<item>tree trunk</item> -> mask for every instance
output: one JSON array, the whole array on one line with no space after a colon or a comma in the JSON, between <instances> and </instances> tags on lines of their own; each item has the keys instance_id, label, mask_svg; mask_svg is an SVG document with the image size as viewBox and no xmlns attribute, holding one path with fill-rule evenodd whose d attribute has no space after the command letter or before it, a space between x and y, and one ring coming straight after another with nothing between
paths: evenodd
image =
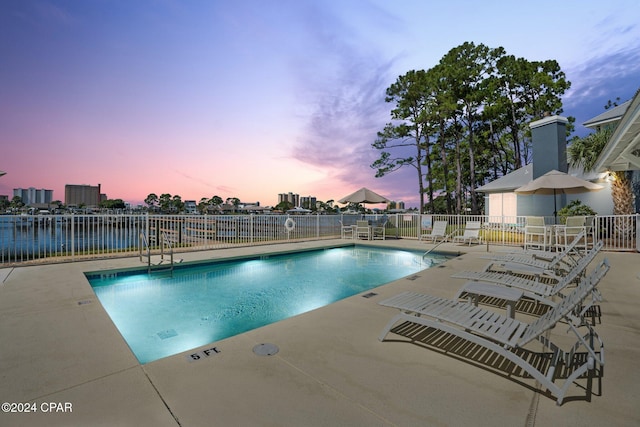
<instances>
[{"instance_id":1,"label":"tree trunk","mask_svg":"<svg viewBox=\"0 0 640 427\"><path fill-rule=\"evenodd\" d=\"M427 139L429 138L425 137L425 161L427 169L427 173L426 175L427 179L429 204L429 213L434 213L433 190L433 180L432 165L430 153L430 146Z\"/></svg>"},{"instance_id":2,"label":"tree trunk","mask_svg":"<svg viewBox=\"0 0 640 427\"><path fill-rule=\"evenodd\" d=\"M612 197L614 206L613 211L614 215L630 215L634 213L633 198L633 192L631 187L631 183L628 179L624 171L614 172L614 179L612 183Z\"/></svg>"},{"instance_id":3,"label":"tree trunk","mask_svg":"<svg viewBox=\"0 0 640 427\"><path fill-rule=\"evenodd\" d=\"M452 206L450 196L449 181L448 177L449 175L447 157L446 149L445 128L445 124L444 120L440 120L440 131L439 135L440 139L440 145L441 159L443 171L444 182L444 186L446 201L446 213L451 215L452 211Z\"/></svg>"},{"instance_id":4,"label":"tree trunk","mask_svg":"<svg viewBox=\"0 0 640 427\"><path fill-rule=\"evenodd\" d=\"M475 187L476 183L475 174L475 154L473 125L471 113L469 112L467 121L469 128L469 159L470 187L471 209L472 214L476 215L478 209L476 197Z\"/></svg>"},{"instance_id":5,"label":"tree trunk","mask_svg":"<svg viewBox=\"0 0 640 427\"><path fill-rule=\"evenodd\" d=\"M458 137L456 137L455 147L456 153L456 170L457 174L456 179L456 198L455 196L456 204L456 213L460 215L462 208L462 171L460 151L460 142Z\"/></svg>"},{"instance_id":6,"label":"tree trunk","mask_svg":"<svg viewBox=\"0 0 640 427\"><path fill-rule=\"evenodd\" d=\"M613 211L613 215L624 215L620 218L614 218L615 223L613 231L615 239L620 239L624 241L628 241L632 239L635 228L633 224L633 217L625 216L634 214L633 196L633 192L630 181L627 177L626 172L622 171L614 172L614 179L612 182L612 197L614 206Z\"/></svg>"}]
</instances>

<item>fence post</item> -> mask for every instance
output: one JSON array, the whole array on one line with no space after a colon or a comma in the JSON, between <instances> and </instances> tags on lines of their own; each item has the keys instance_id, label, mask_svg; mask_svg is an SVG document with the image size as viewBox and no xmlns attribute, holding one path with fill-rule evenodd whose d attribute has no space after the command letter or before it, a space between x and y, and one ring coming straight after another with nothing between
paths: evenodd
<instances>
[{"instance_id":1,"label":"fence post","mask_svg":"<svg viewBox=\"0 0 640 427\"><path fill-rule=\"evenodd\" d=\"M250 221L249 220L250 224L249 225L250 229L249 234L250 232L250 243L253 243L254 241L254 229L255 225L254 222L255 218L255 214L251 213L249 217Z\"/></svg>"},{"instance_id":2,"label":"fence post","mask_svg":"<svg viewBox=\"0 0 640 427\"><path fill-rule=\"evenodd\" d=\"M75 259L75 215L72 214L71 217L71 256L73 262Z\"/></svg>"},{"instance_id":3,"label":"fence post","mask_svg":"<svg viewBox=\"0 0 640 427\"><path fill-rule=\"evenodd\" d=\"M639 218L640 214L636 214L636 251L639 252L640 252L640 236Z\"/></svg>"},{"instance_id":4,"label":"fence post","mask_svg":"<svg viewBox=\"0 0 640 427\"><path fill-rule=\"evenodd\" d=\"M145 218L145 237L147 240L147 246L149 249L150 251L150 234L149 236L150 228L150 221L149 212L147 212L144 218Z\"/></svg>"}]
</instances>

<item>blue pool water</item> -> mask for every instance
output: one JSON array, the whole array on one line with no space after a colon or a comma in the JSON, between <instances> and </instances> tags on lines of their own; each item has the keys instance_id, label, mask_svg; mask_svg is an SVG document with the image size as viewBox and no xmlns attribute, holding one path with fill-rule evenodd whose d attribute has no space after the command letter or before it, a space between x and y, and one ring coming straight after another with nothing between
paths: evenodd
<instances>
[{"instance_id":1,"label":"blue pool water","mask_svg":"<svg viewBox=\"0 0 640 427\"><path fill-rule=\"evenodd\" d=\"M204 345L318 308L430 267L447 259L439 254L423 260L421 252L351 246L347 247L266 256L241 260L194 264L175 269L172 277L165 273L148 274L145 270L138 272L110 272L88 273L87 277L98 298L140 362L145 363Z\"/></svg>"}]
</instances>

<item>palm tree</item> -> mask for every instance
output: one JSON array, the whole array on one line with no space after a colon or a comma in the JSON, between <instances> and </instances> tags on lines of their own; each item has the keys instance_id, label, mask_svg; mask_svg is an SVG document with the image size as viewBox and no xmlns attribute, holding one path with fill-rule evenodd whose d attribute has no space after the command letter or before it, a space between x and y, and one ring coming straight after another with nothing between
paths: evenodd
<instances>
[{"instance_id":1,"label":"palm tree","mask_svg":"<svg viewBox=\"0 0 640 427\"><path fill-rule=\"evenodd\" d=\"M603 149L609 141L614 129L610 127L605 127L600 130L583 138L578 138L574 139L568 148L569 160L569 164L573 167L581 167L586 171L592 171L596 161ZM624 171L611 172L612 182L611 186L613 203L614 207L613 212L614 215L629 215L634 213L633 198L633 192L630 181Z\"/></svg>"},{"instance_id":2,"label":"palm tree","mask_svg":"<svg viewBox=\"0 0 640 427\"><path fill-rule=\"evenodd\" d=\"M612 127L605 127L598 131L583 138L576 138L568 148L569 160L569 164L573 167L578 167L582 166L585 171L593 170L594 165L603 149L608 142L614 130ZM611 182L611 192L613 204L613 215L630 215L634 213L633 194L633 189L625 171L614 171L610 172ZM616 218L612 233L619 238L626 240L631 239L634 228L630 217Z\"/></svg>"}]
</instances>

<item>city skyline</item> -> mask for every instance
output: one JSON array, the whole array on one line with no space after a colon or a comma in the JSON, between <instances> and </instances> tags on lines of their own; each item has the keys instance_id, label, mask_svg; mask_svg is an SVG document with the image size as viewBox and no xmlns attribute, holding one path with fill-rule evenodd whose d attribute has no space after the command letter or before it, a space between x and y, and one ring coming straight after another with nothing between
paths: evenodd
<instances>
[{"instance_id":1,"label":"city skyline","mask_svg":"<svg viewBox=\"0 0 640 427\"><path fill-rule=\"evenodd\" d=\"M584 121L603 112L607 100L629 100L640 85L640 10L633 1L562 3L546 1L525 1L516 8L504 7L498 0L481 3L458 1L427 5L418 1L349 0L314 2L281 1L277 7L254 0L237 1L232 4L202 1L182 3L141 1L131 3L7 0L0 9L0 42L2 94L0 101L0 169L8 173L0 179L0 194L11 195L14 188L47 188L62 196L65 184L100 184L110 199L120 198L137 206L149 193L180 195L183 201L217 196L275 205L279 193L291 191L323 201L336 200L364 186L413 208L419 204L416 171L407 168L380 179L369 166L380 154L370 145L388 120L391 105L384 102L384 90L407 70L432 68L447 51L467 41L505 48L508 54L532 60L556 59L573 85L563 98L565 115L576 117L576 134L585 135Z\"/></svg>"},{"instance_id":2,"label":"city skyline","mask_svg":"<svg viewBox=\"0 0 640 427\"><path fill-rule=\"evenodd\" d=\"M28 187L30 188L14 188L11 195L0 195L1 196L6 196L9 202L15 197L20 197L25 206L42 207L55 204L59 202L65 205L69 205L76 206L80 204L95 207L99 206L95 203L84 203L85 193L90 195L90 197L102 196L105 200L119 200L119 197L110 197L105 193L101 193L101 185L93 186L87 185L65 184L65 197L61 198L53 196L53 190L42 188ZM331 204L337 206L340 202L333 200L322 201L311 195L301 196L297 193L291 192L286 193L279 193L277 196L277 202L272 204L263 204L260 200L254 201L240 200L240 205L249 206L274 207L283 202L289 202L295 207L304 207L315 206L319 202L332 202ZM210 199L204 197L196 199L181 199L183 203L195 202L196 206L203 199ZM391 200L385 204L399 204L404 206L404 201L399 201ZM229 198L222 201L226 204ZM138 205L147 205L144 202ZM131 204L132 208L138 207ZM346 206L350 203L342 203ZM156 194L157 197L162 194Z\"/></svg>"}]
</instances>

